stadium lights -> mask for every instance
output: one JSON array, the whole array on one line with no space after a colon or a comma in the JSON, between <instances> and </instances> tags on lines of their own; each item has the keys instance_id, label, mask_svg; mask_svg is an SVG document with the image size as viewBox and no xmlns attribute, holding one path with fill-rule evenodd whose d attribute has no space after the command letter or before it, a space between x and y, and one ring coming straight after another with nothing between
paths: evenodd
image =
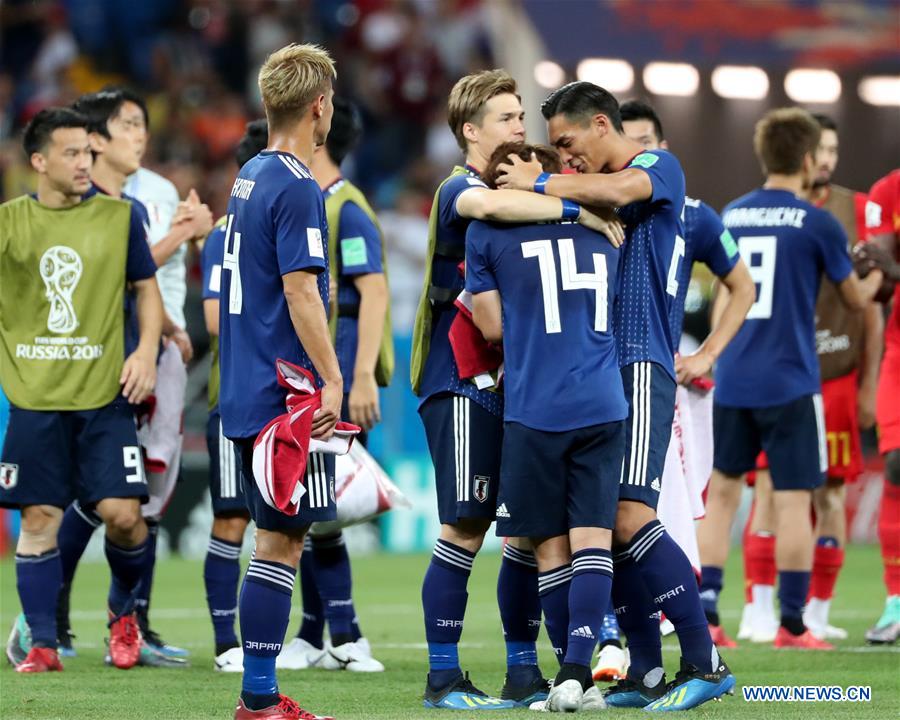
<instances>
[{"instance_id":1,"label":"stadium lights","mask_svg":"<svg viewBox=\"0 0 900 720\"><path fill-rule=\"evenodd\" d=\"M696 94L699 86L699 72L693 65L682 63L652 62L647 65L643 72L643 83L647 90L656 95L690 96Z\"/></svg>"},{"instance_id":2,"label":"stadium lights","mask_svg":"<svg viewBox=\"0 0 900 720\"><path fill-rule=\"evenodd\" d=\"M627 91L633 86L634 78L634 69L628 62L618 59L586 58L577 65L576 75L579 80L591 82L600 86L613 93Z\"/></svg>"},{"instance_id":3,"label":"stadium lights","mask_svg":"<svg viewBox=\"0 0 900 720\"><path fill-rule=\"evenodd\" d=\"M839 99L841 92L841 82L839 76L832 71L823 69L795 69L787 73L784 83L785 91L790 99L798 103L834 103Z\"/></svg>"},{"instance_id":4,"label":"stadium lights","mask_svg":"<svg viewBox=\"0 0 900 720\"><path fill-rule=\"evenodd\" d=\"M858 92L861 99L866 103L877 106L900 106L900 76L870 76L862 79L858 86Z\"/></svg>"},{"instance_id":5,"label":"stadium lights","mask_svg":"<svg viewBox=\"0 0 900 720\"><path fill-rule=\"evenodd\" d=\"M560 87L565 81L565 71L558 63L548 60L537 62L534 69L534 79L538 84L547 89L555 89Z\"/></svg>"},{"instance_id":6,"label":"stadium lights","mask_svg":"<svg viewBox=\"0 0 900 720\"><path fill-rule=\"evenodd\" d=\"M767 95L769 88L769 79L767 73L761 68L753 66L739 66L723 65L714 69L711 78L712 89L722 98L759 100Z\"/></svg>"}]
</instances>

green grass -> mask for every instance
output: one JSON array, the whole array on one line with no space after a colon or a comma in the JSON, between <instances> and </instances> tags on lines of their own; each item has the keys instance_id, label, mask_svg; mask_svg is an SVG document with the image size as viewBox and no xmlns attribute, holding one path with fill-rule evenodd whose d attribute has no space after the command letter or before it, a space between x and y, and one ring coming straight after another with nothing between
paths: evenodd
<instances>
[{"instance_id":1,"label":"green grass","mask_svg":"<svg viewBox=\"0 0 900 720\"><path fill-rule=\"evenodd\" d=\"M79 570L73 600L73 624L80 656L65 661L65 673L21 676L8 667L0 668L0 716L5 720L34 719L196 720L231 719L241 677L212 672L212 631L206 610L200 563L172 559L158 566L152 613L156 629L171 642L189 647L193 654L190 669L137 668L124 672L103 666L104 601L109 572L103 564L86 564ZM883 599L880 559L876 547L850 547L833 609L833 622L850 630L850 638L834 653L805 653L745 645L726 654L740 684L872 686L872 702L860 704L799 703L783 704L747 703L738 695L693 711L699 718L899 718L900 710L900 649L865 648L862 634L880 612ZM280 673L281 689L315 711L334 713L339 720L398 720L436 716L420 707L426 662L419 596L420 581L428 560L427 556L379 556L360 558L354 564L355 598L362 627L387 670L382 676L308 671ZM498 555L479 557L469 587L470 598L461 653L462 663L483 690L497 692L503 681L504 652L494 594ZM13 564L8 559L0 564L0 625L5 633L18 609ZM739 558L731 558L722 606L727 629L734 635L741 604ZM664 657L671 673L679 659L674 641L666 639ZM541 655L545 672L552 673L553 661L549 646L542 640ZM524 711L490 713L496 720L529 717ZM451 717L462 720L480 713L451 713ZM299 613L296 608L289 633L296 631ZM638 718L637 711L609 711Z\"/></svg>"}]
</instances>

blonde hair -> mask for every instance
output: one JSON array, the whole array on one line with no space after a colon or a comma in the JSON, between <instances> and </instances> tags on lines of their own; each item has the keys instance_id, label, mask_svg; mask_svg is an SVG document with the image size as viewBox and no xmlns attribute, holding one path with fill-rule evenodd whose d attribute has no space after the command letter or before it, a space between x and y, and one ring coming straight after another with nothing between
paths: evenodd
<instances>
[{"instance_id":1,"label":"blonde hair","mask_svg":"<svg viewBox=\"0 0 900 720\"><path fill-rule=\"evenodd\" d=\"M448 123L461 149L466 150L466 140L463 133L463 126L467 123L479 124L483 120L487 101L498 95L510 93L518 97L516 81L503 69L493 69L470 74L457 81L450 93L448 103Z\"/></svg>"},{"instance_id":2,"label":"blonde hair","mask_svg":"<svg viewBox=\"0 0 900 720\"><path fill-rule=\"evenodd\" d=\"M316 98L325 92L336 77L335 63L326 50L314 44L296 44L292 43L270 54L259 71L258 84L269 123L270 128L297 121Z\"/></svg>"}]
</instances>

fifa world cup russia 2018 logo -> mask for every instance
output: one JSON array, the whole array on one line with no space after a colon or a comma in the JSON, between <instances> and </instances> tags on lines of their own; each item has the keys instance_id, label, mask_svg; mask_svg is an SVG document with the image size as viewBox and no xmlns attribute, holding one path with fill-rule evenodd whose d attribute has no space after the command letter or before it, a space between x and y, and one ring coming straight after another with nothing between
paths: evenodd
<instances>
[{"instance_id":1,"label":"fifa world cup russia 2018 logo","mask_svg":"<svg viewBox=\"0 0 900 720\"><path fill-rule=\"evenodd\" d=\"M78 253L69 247L59 245L48 248L40 259L40 274L45 284L46 296L50 304L47 326L50 332L62 334L74 331L78 326L78 320L72 301L73 294L81 277L83 268L82 261Z\"/></svg>"}]
</instances>

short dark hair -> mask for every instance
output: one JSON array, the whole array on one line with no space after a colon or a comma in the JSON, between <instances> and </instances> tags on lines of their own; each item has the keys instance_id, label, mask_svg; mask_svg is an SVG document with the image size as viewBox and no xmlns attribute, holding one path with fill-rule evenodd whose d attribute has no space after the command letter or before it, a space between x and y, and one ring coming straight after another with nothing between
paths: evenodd
<instances>
[{"instance_id":1,"label":"short dark hair","mask_svg":"<svg viewBox=\"0 0 900 720\"><path fill-rule=\"evenodd\" d=\"M544 118L548 120L559 114L565 115L567 119L574 121L582 121L597 114L604 114L609 118L613 126L619 133L623 132L619 104L615 97L605 89L587 81L574 81L552 92L541 105L541 111Z\"/></svg>"},{"instance_id":2,"label":"short dark hair","mask_svg":"<svg viewBox=\"0 0 900 720\"><path fill-rule=\"evenodd\" d=\"M67 107L51 107L39 111L30 121L24 130L23 145L26 154L29 158L33 153L42 151L50 140L53 132L58 129L69 128L88 128L88 119L81 114Z\"/></svg>"},{"instance_id":3,"label":"short dark hair","mask_svg":"<svg viewBox=\"0 0 900 720\"><path fill-rule=\"evenodd\" d=\"M498 175L498 165L509 162L509 155L514 154L526 162L531 160L532 153L534 154L545 172L558 173L562 171L562 164L557 149L544 145L533 145L520 142L506 142L497 147L493 153L485 170L480 177L490 188L495 188Z\"/></svg>"},{"instance_id":4,"label":"short dark hair","mask_svg":"<svg viewBox=\"0 0 900 720\"><path fill-rule=\"evenodd\" d=\"M661 120L653 107L647 103L639 100L629 100L622 104L619 109L622 122L641 120L651 121L658 141L661 142L665 139Z\"/></svg>"},{"instance_id":5,"label":"short dark hair","mask_svg":"<svg viewBox=\"0 0 900 720\"><path fill-rule=\"evenodd\" d=\"M334 111L330 130L325 143L327 154L334 163L339 166L356 145L362 133L362 121L359 111L353 103L341 97L333 97Z\"/></svg>"},{"instance_id":6,"label":"short dark hair","mask_svg":"<svg viewBox=\"0 0 900 720\"><path fill-rule=\"evenodd\" d=\"M142 96L127 87L121 86L110 85L104 87L102 91L117 92L121 94L123 98L123 102L131 102L138 106L142 112L145 124L149 131L149 115L146 103Z\"/></svg>"},{"instance_id":7,"label":"short dark hair","mask_svg":"<svg viewBox=\"0 0 900 720\"><path fill-rule=\"evenodd\" d=\"M83 95L74 102L72 108L86 117L88 121L88 131L98 133L107 138L111 137L108 127L108 121L117 116L127 99L120 89L109 89Z\"/></svg>"},{"instance_id":8,"label":"short dark hair","mask_svg":"<svg viewBox=\"0 0 900 720\"><path fill-rule=\"evenodd\" d=\"M838 126L835 120L829 115L822 113L812 113L812 116L823 130L830 130L836 132L838 131Z\"/></svg>"},{"instance_id":9,"label":"short dark hair","mask_svg":"<svg viewBox=\"0 0 900 720\"><path fill-rule=\"evenodd\" d=\"M245 134L239 142L235 150L235 159L240 169L247 162L254 157L268 145L268 124L266 119L259 119L247 123Z\"/></svg>"},{"instance_id":10,"label":"short dark hair","mask_svg":"<svg viewBox=\"0 0 900 720\"><path fill-rule=\"evenodd\" d=\"M808 154L814 154L820 141L821 128L810 113L800 107L774 109L757 122L754 135L754 146L755 152L765 174L775 174L792 175L802 171L804 157Z\"/></svg>"}]
</instances>

